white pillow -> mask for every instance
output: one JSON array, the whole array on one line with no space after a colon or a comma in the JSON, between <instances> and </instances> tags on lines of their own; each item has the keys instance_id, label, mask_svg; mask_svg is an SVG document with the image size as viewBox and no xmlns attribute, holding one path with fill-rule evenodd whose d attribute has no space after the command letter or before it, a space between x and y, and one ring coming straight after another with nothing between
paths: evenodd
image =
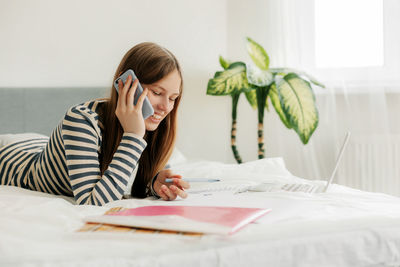
<instances>
[{"instance_id":1,"label":"white pillow","mask_svg":"<svg viewBox=\"0 0 400 267\"><path fill-rule=\"evenodd\" d=\"M168 162L168 164L172 166L178 164L182 163L187 161L187 159L181 151L175 147L171 156Z\"/></svg>"},{"instance_id":2,"label":"white pillow","mask_svg":"<svg viewBox=\"0 0 400 267\"><path fill-rule=\"evenodd\" d=\"M37 138L48 138L48 136L36 133L20 133L18 134L4 134L0 135L0 147L2 147L8 144L15 142L21 141L26 139Z\"/></svg>"}]
</instances>

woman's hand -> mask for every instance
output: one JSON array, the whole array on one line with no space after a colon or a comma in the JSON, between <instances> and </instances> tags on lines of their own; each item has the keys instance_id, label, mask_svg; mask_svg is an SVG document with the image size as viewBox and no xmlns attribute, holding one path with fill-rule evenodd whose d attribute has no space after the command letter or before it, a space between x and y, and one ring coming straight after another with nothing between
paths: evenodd
<instances>
[{"instance_id":1,"label":"woman's hand","mask_svg":"<svg viewBox=\"0 0 400 267\"><path fill-rule=\"evenodd\" d=\"M178 195L182 198L187 198L187 193L183 189L189 189L190 186L189 183L182 180L180 175L174 174L172 172L169 168L164 170L160 171L157 177L153 187L154 191L164 200L174 200ZM173 182L171 183L164 181L168 178L173 178Z\"/></svg>"},{"instance_id":2,"label":"woman's hand","mask_svg":"<svg viewBox=\"0 0 400 267\"><path fill-rule=\"evenodd\" d=\"M139 82L137 78L132 85L132 77L130 74L127 79L125 85L120 79L118 83L119 91L117 106L115 113L124 131L124 132L133 133L143 137L146 131L145 124L142 113L142 109L143 103L148 91L147 87L140 96L138 100L136 105L134 105L134 96Z\"/></svg>"}]
</instances>

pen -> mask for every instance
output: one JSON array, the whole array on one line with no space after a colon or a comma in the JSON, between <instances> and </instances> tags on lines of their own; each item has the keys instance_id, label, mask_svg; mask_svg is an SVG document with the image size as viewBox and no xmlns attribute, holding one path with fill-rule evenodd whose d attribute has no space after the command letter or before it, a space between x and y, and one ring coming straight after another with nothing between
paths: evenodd
<instances>
[{"instance_id":1,"label":"pen","mask_svg":"<svg viewBox=\"0 0 400 267\"><path fill-rule=\"evenodd\" d=\"M181 179L187 182L218 182L221 180L217 179L203 178L188 178L184 179ZM173 182L173 179L172 178L168 178L164 181L167 182Z\"/></svg>"}]
</instances>

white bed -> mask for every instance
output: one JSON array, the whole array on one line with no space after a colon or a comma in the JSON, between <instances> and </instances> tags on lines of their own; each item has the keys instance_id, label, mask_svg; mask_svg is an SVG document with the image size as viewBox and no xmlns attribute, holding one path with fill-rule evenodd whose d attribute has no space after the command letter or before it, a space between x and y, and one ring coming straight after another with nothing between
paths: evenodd
<instances>
[{"instance_id":1,"label":"white bed","mask_svg":"<svg viewBox=\"0 0 400 267\"><path fill-rule=\"evenodd\" d=\"M187 199L168 202L151 199L140 200L136 199L117 201L102 207L74 205L69 198L54 196L13 187L0 186L0 266L210 266L400 266L400 199L389 195L364 192L334 184L328 193L318 194L279 192L248 192L237 194L223 192L206 195L191 194ZM211 235L196 237L177 235L99 232L77 232L84 224L82 218L89 215L98 215L113 207L134 207L153 204L162 205L218 205L273 208L271 212L255 223L247 226L234 235L226 237ZM0 88L0 134L32 132L48 135L63 116L67 107L97 97L104 92L105 88ZM215 162L188 162L182 155L176 154L172 163L174 170L188 177L217 177L227 181L237 180L293 183L310 181L291 176L280 158L266 159L240 165ZM312 181L318 184L322 181Z\"/></svg>"},{"instance_id":2,"label":"white bed","mask_svg":"<svg viewBox=\"0 0 400 267\"><path fill-rule=\"evenodd\" d=\"M117 201L102 207L73 205L70 198L53 196L13 187L0 186L0 266L203 266L400 266L400 198L382 194L365 192L334 184L327 193L313 194L286 192L248 192L237 194L229 192L217 192L210 194L193 194L184 200L180 199L170 202L148 198L142 200L134 199ZM247 207L262 207L273 208L270 213L231 236L204 235L200 237L176 235L102 232L77 232L84 223L81 219L88 215L97 215L102 214L111 207L135 207L154 204L161 205L220 205ZM219 177L225 181L243 179L254 181L279 182L310 182L293 176L287 171L281 159L276 158L260 160L240 165L211 162L189 162L181 158L173 164L173 169L186 176ZM322 183L322 181L313 181L310 183Z\"/></svg>"}]
</instances>

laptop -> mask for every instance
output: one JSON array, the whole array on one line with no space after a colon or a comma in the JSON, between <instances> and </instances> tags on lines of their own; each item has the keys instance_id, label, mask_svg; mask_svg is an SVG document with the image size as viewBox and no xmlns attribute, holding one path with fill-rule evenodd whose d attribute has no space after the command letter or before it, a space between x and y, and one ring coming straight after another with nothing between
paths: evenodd
<instances>
[{"instance_id":1,"label":"laptop","mask_svg":"<svg viewBox=\"0 0 400 267\"><path fill-rule=\"evenodd\" d=\"M285 191L294 192L317 193L322 193L326 192L332 183L343 155L351 134L348 131L346 134L335 164L334 168L330 176L327 180L326 185L316 185L304 183L290 184L273 185L269 184L261 184L250 188L249 191L260 191L264 192Z\"/></svg>"}]
</instances>

